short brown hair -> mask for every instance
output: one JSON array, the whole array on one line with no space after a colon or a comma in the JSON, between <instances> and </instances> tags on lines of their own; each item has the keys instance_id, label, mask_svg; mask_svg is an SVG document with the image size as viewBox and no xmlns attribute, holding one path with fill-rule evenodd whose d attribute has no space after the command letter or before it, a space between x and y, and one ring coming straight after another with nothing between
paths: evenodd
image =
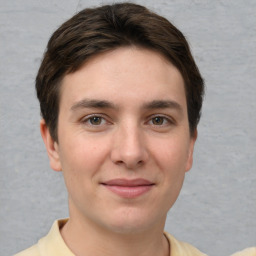
<instances>
[{"instance_id":1,"label":"short brown hair","mask_svg":"<svg viewBox=\"0 0 256 256\"><path fill-rule=\"evenodd\" d=\"M76 71L92 56L124 46L132 46L132 45L154 50L165 56L172 64L176 66L181 73L184 79L185 85L189 124L191 135L196 130L200 117L204 87L204 83L190 51L188 43L182 33L166 19L150 11L146 8L137 4L127 3L118 3L120 4L106 5L95 8L84 9L60 26L52 35L48 43L47 48L36 78L36 86L37 96L40 102L41 114L50 130L51 135L56 142L57 140L57 128L59 108L59 93L62 79L65 75Z\"/></svg>"}]
</instances>

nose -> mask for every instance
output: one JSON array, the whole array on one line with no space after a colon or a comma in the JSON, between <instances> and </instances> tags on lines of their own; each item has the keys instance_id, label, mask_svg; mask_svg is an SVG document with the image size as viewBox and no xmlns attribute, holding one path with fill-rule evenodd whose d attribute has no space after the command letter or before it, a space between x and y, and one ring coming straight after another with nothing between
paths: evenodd
<instances>
[{"instance_id":1,"label":"nose","mask_svg":"<svg viewBox=\"0 0 256 256\"><path fill-rule=\"evenodd\" d=\"M118 128L115 133L112 145L111 159L115 164L122 165L131 170L135 169L145 164L148 159L148 153L146 147L146 143L143 135L139 128L135 125L129 125Z\"/></svg>"}]
</instances>

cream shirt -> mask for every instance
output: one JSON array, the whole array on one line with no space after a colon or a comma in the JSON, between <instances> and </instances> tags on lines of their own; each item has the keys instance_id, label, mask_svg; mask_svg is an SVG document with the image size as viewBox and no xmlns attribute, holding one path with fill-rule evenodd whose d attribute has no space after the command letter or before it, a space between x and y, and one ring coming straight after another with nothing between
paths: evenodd
<instances>
[{"instance_id":1,"label":"cream shirt","mask_svg":"<svg viewBox=\"0 0 256 256\"><path fill-rule=\"evenodd\" d=\"M256 256L256 247L251 247L246 249L245 249L241 251L231 255L232 256Z\"/></svg>"},{"instance_id":2,"label":"cream shirt","mask_svg":"<svg viewBox=\"0 0 256 256\"><path fill-rule=\"evenodd\" d=\"M55 221L50 231L46 236L39 240L37 244L15 255L16 256L71 256L75 256L70 250L65 243L60 233L60 229L67 221L67 219ZM208 256L202 253L197 249L187 243L181 242L175 239L171 234L165 233L165 234L168 239L171 246L171 256Z\"/></svg>"}]
</instances>

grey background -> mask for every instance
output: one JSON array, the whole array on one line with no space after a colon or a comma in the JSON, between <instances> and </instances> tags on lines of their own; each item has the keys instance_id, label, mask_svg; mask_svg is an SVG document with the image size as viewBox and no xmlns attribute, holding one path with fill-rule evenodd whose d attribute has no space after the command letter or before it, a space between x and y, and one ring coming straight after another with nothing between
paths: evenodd
<instances>
[{"instance_id":1,"label":"grey background","mask_svg":"<svg viewBox=\"0 0 256 256\"><path fill-rule=\"evenodd\" d=\"M187 37L191 45L193 53L206 82L207 87L201 122L199 126L199 136L196 146L194 166L187 175L181 195L169 214L165 228L179 239L189 242L210 255L223 256L256 244L256 176L255 172L256 156L256 96L256 1L252 0L215 0L172 0L146 1L138 0L137 3L143 4L171 20ZM111 1L40 0L0 0L0 255L10 255L35 243L39 238L47 233L54 220L68 215L67 198L61 174L51 170L39 131L39 109L34 90L34 79L47 42L52 32L63 22L77 11L87 6L93 6Z\"/></svg>"}]
</instances>

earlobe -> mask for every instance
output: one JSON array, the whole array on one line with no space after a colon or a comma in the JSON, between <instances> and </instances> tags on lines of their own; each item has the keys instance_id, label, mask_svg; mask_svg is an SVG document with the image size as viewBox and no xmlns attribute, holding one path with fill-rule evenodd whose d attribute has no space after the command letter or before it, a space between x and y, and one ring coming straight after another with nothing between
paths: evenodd
<instances>
[{"instance_id":1,"label":"earlobe","mask_svg":"<svg viewBox=\"0 0 256 256\"><path fill-rule=\"evenodd\" d=\"M47 152L49 159L51 168L56 171L61 171L61 165L60 161L58 143L55 141L54 141L51 135L48 127L46 124L44 119L43 118L40 122L40 130L42 138L46 147Z\"/></svg>"},{"instance_id":2,"label":"earlobe","mask_svg":"<svg viewBox=\"0 0 256 256\"><path fill-rule=\"evenodd\" d=\"M197 137L197 131L196 129L193 135L191 135L189 147L188 156L186 168L186 170L184 171L188 172L192 167L193 163L193 157L194 147Z\"/></svg>"}]
</instances>

